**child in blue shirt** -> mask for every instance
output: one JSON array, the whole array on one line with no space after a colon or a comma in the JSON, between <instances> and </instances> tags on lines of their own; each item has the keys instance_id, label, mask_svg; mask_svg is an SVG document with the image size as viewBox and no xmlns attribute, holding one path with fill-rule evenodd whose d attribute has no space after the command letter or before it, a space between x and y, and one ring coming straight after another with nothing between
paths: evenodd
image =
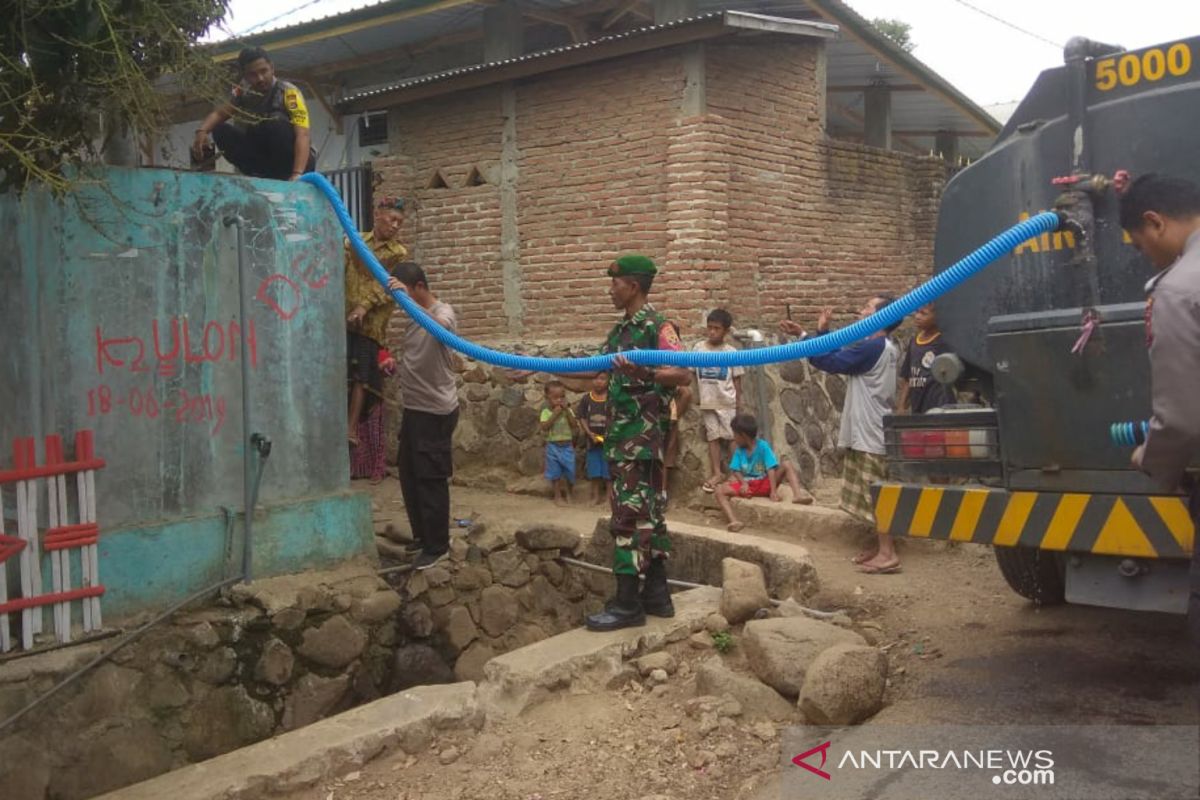
<instances>
[{"instance_id":1,"label":"child in blue shirt","mask_svg":"<svg viewBox=\"0 0 1200 800\"><path fill-rule=\"evenodd\" d=\"M812 504L813 497L801 487L795 468L789 462L780 462L767 441L757 437L758 430L756 418L749 414L738 414L731 422L735 449L730 464L731 480L717 487L716 498L728 520L727 531L736 532L744 529L744 524L737 519L730 501L731 497L768 497L775 502L781 502L778 487L781 479L786 481L792 490L793 504Z\"/></svg>"}]
</instances>

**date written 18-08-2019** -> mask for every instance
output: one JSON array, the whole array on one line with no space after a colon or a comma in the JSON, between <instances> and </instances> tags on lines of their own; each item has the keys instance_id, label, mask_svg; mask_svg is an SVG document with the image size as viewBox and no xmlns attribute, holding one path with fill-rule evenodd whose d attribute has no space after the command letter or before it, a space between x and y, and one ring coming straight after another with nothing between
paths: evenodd
<instances>
[{"instance_id":1,"label":"date written 18-08-2019","mask_svg":"<svg viewBox=\"0 0 1200 800\"><path fill-rule=\"evenodd\" d=\"M105 383L87 391L88 417L95 417L123 411L131 416L154 420L161 417L179 424L192 423L206 423L210 425L209 433L214 436L218 434L226 419L226 400L223 395L195 394L183 389L170 390L165 398L160 399L154 389L142 389L136 386L118 393Z\"/></svg>"}]
</instances>

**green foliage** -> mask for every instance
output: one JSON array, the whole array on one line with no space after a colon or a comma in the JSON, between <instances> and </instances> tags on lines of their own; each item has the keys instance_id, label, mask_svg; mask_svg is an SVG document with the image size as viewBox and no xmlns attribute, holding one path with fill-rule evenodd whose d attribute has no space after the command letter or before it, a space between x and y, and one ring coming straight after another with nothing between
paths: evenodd
<instances>
[{"instance_id":1,"label":"green foliage","mask_svg":"<svg viewBox=\"0 0 1200 800\"><path fill-rule=\"evenodd\" d=\"M715 632L711 634L714 646L717 651L722 654L728 653L734 646L734 637L727 631Z\"/></svg>"},{"instance_id":2,"label":"green foliage","mask_svg":"<svg viewBox=\"0 0 1200 800\"><path fill-rule=\"evenodd\" d=\"M871 24L881 33L907 52L911 52L915 46L911 39L911 25L900 20L885 18L876 18L871 20Z\"/></svg>"},{"instance_id":3,"label":"green foliage","mask_svg":"<svg viewBox=\"0 0 1200 800\"><path fill-rule=\"evenodd\" d=\"M226 14L229 0L10 0L0 33L0 188L21 187L36 181L60 190L66 188L71 166L94 159L102 114L106 116L105 130L128 129L145 138L163 129L167 121L167 96L156 83L169 75L176 93L215 99L223 82L228 85L229 73L215 65L206 50L194 46L201 36Z\"/></svg>"}]
</instances>

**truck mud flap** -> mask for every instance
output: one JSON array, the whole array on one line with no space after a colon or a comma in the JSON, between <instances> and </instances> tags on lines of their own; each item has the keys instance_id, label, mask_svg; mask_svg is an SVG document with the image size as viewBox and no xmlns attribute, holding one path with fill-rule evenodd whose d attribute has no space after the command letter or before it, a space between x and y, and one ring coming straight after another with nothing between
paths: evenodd
<instances>
[{"instance_id":1,"label":"truck mud flap","mask_svg":"<svg viewBox=\"0 0 1200 800\"><path fill-rule=\"evenodd\" d=\"M872 485L871 492L878 531L904 537L950 540L1000 546L1027 546L1046 550L1148 558L1186 558L1192 552L1195 530L1182 497L1158 496L1010 491L978 487L918 485L885 483Z\"/></svg>"}]
</instances>

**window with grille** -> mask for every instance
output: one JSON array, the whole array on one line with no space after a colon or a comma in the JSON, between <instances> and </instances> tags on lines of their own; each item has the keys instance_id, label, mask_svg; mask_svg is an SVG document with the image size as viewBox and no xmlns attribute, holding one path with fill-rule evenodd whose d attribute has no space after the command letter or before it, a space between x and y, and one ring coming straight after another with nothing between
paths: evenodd
<instances>
[{"instance_id":1,"label":"window with grille","mask_svg":"<svg viewBox=\"0 0 1200 800\"><path fill-rule=\"evenodd\" d=\"M386 144L388 140L387 111L367 113L361 116L358 121L358 143L360 147L372 146Z\"/></svg>"}]
</instances>

